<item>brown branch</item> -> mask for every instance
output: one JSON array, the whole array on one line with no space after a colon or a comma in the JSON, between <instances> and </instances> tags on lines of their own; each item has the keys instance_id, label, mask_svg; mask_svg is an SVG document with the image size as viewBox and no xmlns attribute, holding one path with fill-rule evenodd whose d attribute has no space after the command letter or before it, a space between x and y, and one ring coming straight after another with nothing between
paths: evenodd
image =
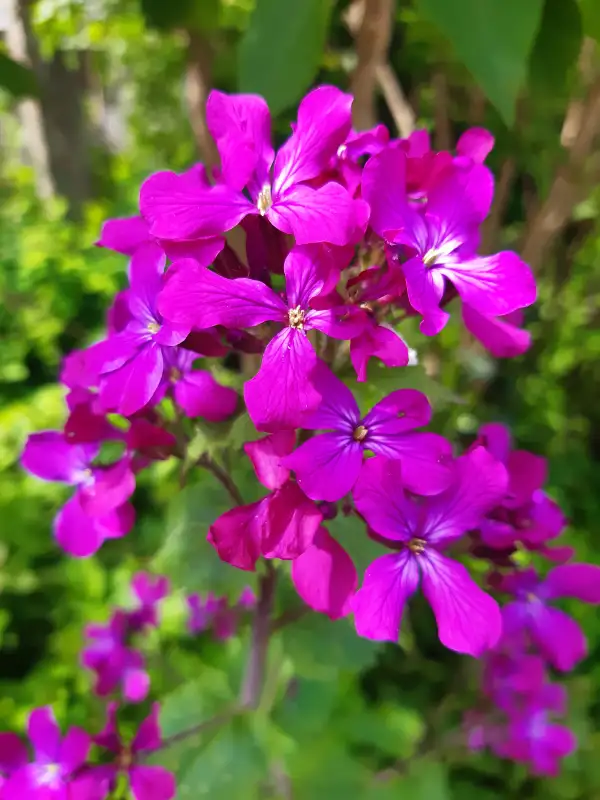
<instances>
[{"instance_id":1,"label":"brown branch","mask_svg":"<svg viewBox=\"0 0 600 800\"><path fill-rule=\"evenodd\" d=\"M188 34L187 65L185 81L185 92L190 122L194 134L201 159L208 169L219 163L218 152L208 129L206 119L206 101L211 88L212 78L212 49L209 42L200 33L190 30Z\"/></svg>"},{"instance_id":2,"label":"brown branch","mask_svg":"<svg viewBox=\"0 0 600 800\"><path fill-rule=\"evenodd\" d=\"M496 186L494 200L490 213L483 226L481 252L485 254L495 252L498 244L498 237L502 224L516 174L516 165L514 159L509 157L502 164Z\"/></svg>"},{"instance_id":3,"label":"brown branch","mask_svg":"<svg viewBox=\"0 0 600 800\"><path fill-rule=\"evenodd\" d=\"M528 262L534 271L539 270L548 251L569 222L576 205L584 199L590 189L590 178L586 168L597 139L600 134L600 79L596 77L590 85L583 102L577 98L572 100L567 111L561 135L561 142L565 145L568 155L566 162L558 168L547 197L529 224L522 249L523 258ZM589 49L589 41L585 40L580 65L584 80L590 80Z\"/></svg>"},{"instance_id":4,"label":"brown branch","mask_svg":"<svg viewBox=\"0 0 600 800\"><path fill-rule=\"evenodd\" d=\"M434 114L435 136L435 148L439 151L448 151L452 149L453 143L453 139L450 118L448 82L445 73L440 69L436 69L432 77L432 82L434 93Z\"/></svg>"},{"instance_id":5,"label":"brown branch","mask_svg":"<svg viewBox=\"0 0 600 800\"><path fill-rule=\"evenodd\" d=\"M345 24L356 40L357 57L358 61L352 76L351 91L355 98L353 108L354 126L360 130L374 126L377 122L378 116L376 110L376 88L379 87L401 136L406 137L413 131L415 124L415 115L405 95L393 70L386 59L393 29L395 0L355 0L344 15Z\"/></svg>"}]
</instances>

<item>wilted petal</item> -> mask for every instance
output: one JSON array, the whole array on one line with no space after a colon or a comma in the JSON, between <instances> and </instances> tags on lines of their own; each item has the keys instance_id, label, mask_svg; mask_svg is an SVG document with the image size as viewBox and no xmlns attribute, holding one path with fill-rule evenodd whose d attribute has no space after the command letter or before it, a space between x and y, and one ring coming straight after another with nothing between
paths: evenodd
<instances>
[{"instance_id":1,"label":"wilted petal","mask_svg":"<svg viewBox=\"0 0 600 800\"><path fill-rule=\"evenodd\" d=\"M397 367L406 366L409 362L409 352L406 343L393 329L384 325L368 324L361 334L352 339L350 347L350 356L352 364L357 374L357 381L362 382L367 381L367 367L370 357L377 357L388 367Z\"/></svg>"},{"instance_id":2,"label":"wilted petal","mask_svg":"<svg viewBox=\"0 0 600 800\"><path fill-rule=\"evenodd\" d=\"M532 304L536 298L536 286L534 277L530 269L515 252L505 251L494 255L480 256L448 266L437 267L434 271L446 276L454 285L463 301L485 316L501 316Z\"/></svg>"},{"instance_id":3,"label":"wilted petal","mask_svg":"<svg viewBox=\"0 0 600 800\"><path fill-rule=\"evenodd\" d=\"M220 235L236 226L246 214L258 213L257 209L247 200L241 192L222 184L207 188L199 182L195 184L187 175L178 175L172 172L160 172L152 175L142 184L140 191L140 210L150 227L150 235L160 239L180 241L194 238Z\"/></svg>"},{"instance_id":4,"label":"wilted petal","mask_svg":"<svg viewBox=\"0 0 600 800\"><path fill-rule=\"evenodd\" d=\"M244 396L250 418L258 430L269 432L299 427L305 417L316 409L322 397L312 384L311 376L317 362L317 358L313 348L305 334L301 331L291 328L285 328L271 340L264 353L261 367L255 377L244 385Z\"/></svg>"},{"instance_id":5,"label":"wilted petal","mask_svg":"<svg viewBox=\"0 0 600 800\"><path fill-rule=\"evenodd\" d=\"M150 239L147 222L140 216L110 219L103 224L100 239L96 242L97 246L103 247L128 256L132 256L140 245L147 243Z\"/></svg>"},{"instance_id":6,"label":"wilted petal","mask_svg":"<svg viewBox=\"0 0 600 800\"><path fill-rule=\"evenodd\" d=\"M29 435L21 459L21 465L24 469L42 480L77 484L82 478L82 473L96 456L99 448L96 444L86 445L73 445L66 440L63 434L57 431L43 431Z\"/></svg>"},{"instance_id":7,"label":"wilted petal","mask_svg":"<svg viewBox=\"0 0 600 800\"><path fill-rule=\"evenodd\" d=\"M143 764L132 767L130 771L130 782L131 790L134 800L171 800L175 797L176 791L176 784L174 776L163 767Z\"/></svg>"},{"instance_id":8,"label":"wilted petal","mask_svg":"<svg viewBox=\"0 0 600 800\"><path fill-rule=\"evenodd\" d=\"M363 463L361 472L353 491L353 497L357 509L372 529L383 537L393 540L408 541L415 533L419 524L420 515L418 507L406 498L403 488L403 474L400 462L378 457L368 459Z\"/></svg>"},{"instance_id":9,"label":"wilted petal","mask_svg":"<svg viewBox=\"0 0 600 800\"><path fill-rule=\"evenodd\" d=\"M297 123L293 134L280 149L275 160L273 185L276 193L282 193L294 184L312 179L320 174L327 166L330 160L344 142L351 129L351 116L352 96L332 86L320 86L308 93L299 105Z\"/></svg>"},{"instance_id":10,"label":"wilted petal","mask_svg":"<svg viewBox=\"0 0 600 800\"><path fill-rule=\"evenodd\" d=\"M210 527L207 540L215 547L220 559L242 570L253 571L260 554L263 521L266 510L266 499L249 505L234 508L220 516Z\"/></svg>"},{"instance_id":11,"label":"wilted petal","mask_svg":"<svg viewBox=\"0 0 600 800\"><path fill-rule=\"evenodd\" d=\"M27 734L34 749L36 761L44 763L56 763L59 759L61 736L60 729L56 721L53 710L49 705L32 711L29 716L27 726Z\"/></svg>"},{"instance_id":12,"label":"wilted petal","mask_svg":"<svg viewBox=\"0 0 600 800\"><path fill-rule=\"evenodd\" d=\"M281 487L288 479L290 475L289 469L282 465L282 459L291 452L294 446L296 437L295 431L289 430L275 433L253 442L249 442L244 445L244 450L251 462L258 479L266 488L273 490Z\"/></svg>"},{"instance_id":13,"label":"wilted petal","mask_svg":"<svg viewBox=\"0 0 600 800\"><path fill-rule=\"evenodd\" d=\"M389 148L370 158L363 169L361 188L363 197L370 206L370 225L376 233L384 239L388 233L402 229L405 225L405 217L403 212L407 205L406 180L406 156L403 151L397 148Z\"/></svg>"},{"instance_id":14,"label":"wilted petal","mask_svg":"<svg viewBox=\"0 0 600 800\"><path fill-rule=\"evenodd\" d=\"M330 182L316 189L303 184L297 184L275 199L266 216L275 227L287 234L293 234L297 245L325 242L340 246L356 242L361 236L366 226L368 215L366 204L361 200L356 200L339 184Z\"/></svg>"},{"instance_id":15,"label":"wilted petal","mask_svg":"<svg viewBox=\"0 0 600 800\"><path fill-rule=\"evenodd\" d=\"M212 422L219 422L228 418L236 409L238 398L237 392L231 388L223 386L217 382L210 372L203 370L194 370L183 375L182 379L176 382L174 389L175 399L177 403L187 416L191 418L200 416Z\"/></svg>"},{"instance_id":16,"label":"wilted petal","mask_svg":"<svg viewBox=\"0 0 600 800\"><path fill-rule=\"evenodd\" d=\"M338 501L352 489L358 478L363 460L363 447L346 433L336 433L319 434L306 441L283 461L284 465L295 472L298 483L307 496L314 500Z\"/></svg>"},{"instance_id":17,"label":"wilted petal","mask_svg":"<svg viewBox=\"0 0 600 800\"><path fill-rule=\"evenodd\" d=\"M502 632L502 619L498 605L495 600L481 589L473 580L465 567L433 550L428 549L425 557L421 559L423 593L430 604L436 619L440 641L447 647L458 652L478 657L496 645Z\"/></svg>"},{"instance_id":18,"label":"wilted petal","mask_svg":"<svg viewBox=\"0 0 600 800\"><path fill-rule=\"evenodd\" d=\"M281 299L264 283L247 278L227 279L189 259L172 264L170 275L158 301L159 312L170 322L187 323L204 330L219 325L231 328L243 328L252 327L269 320L284 319L288 309Z\"/></svg>"},{"instance_id":19,"label":"wilted petal","mask_svg":"<svg viewBox=\"0 0 600 800\"><path fill-rule=\"evenodd\" d=\"M292 580L298 593L305 603L314 610L327 615L332 619L337 619L351 612L351 600L356 589L358 580L356 570L351 558L339 543L331 536L325 528L321 527L317 531L312 545L292 563Z\"/></svg>"},{"instance_id":20,"label":"wilted petal","mask_svg":"<svg viewBox=\"0 0 600 800\"><path fill-rule=\"evenodd\" d=\"M531 334L527 331L510 322L511 315L503 317L494 317L484 316L467 304L463 304L462 309L463 320L466 327L495 358L511 358L519 356L528 350L531 344Z\"/></svg>"},{"instance_id":21,"label":"wilted petal","mask_svg":"<svg viewBox=\"0 0 600 800\"><path fill-rule=\"evenodd\" d=\"M397 641L399 635L403 611L406 602L415 592L419 583L419 571L415 558L406 551L401 553L385 555L375 560L366 570L361 588L354 597L352 605L357 633L367 639Z\"/></svg>"},{"instance_id":22,"label":"wilted petal","mask_svg":"<svg viewBox=\"0 0 600 800\"><path fill-rule=\"evenodd\" d=\"M153 397L163 376L163 359L161 346L150 343L145 346L128 362L120 368L104 376L101 382L99 397L102 409L108 411L116 411L124 416L131 416L148 404Z\"/></svg>"},{"instance_id":23,"label":"wilted petal","mask_svg":"<svg viewBox=\"0 0 600 800\"><path fill-rule=\"evenodd\" d=\"M580 600L587 603L596 604L600 603L600 567L595 565L574 563L556 567L549 572L540 589L546 599L563 598L571 598Z\"/></svg>"},{"instance_id":24,"label":"wilted petal","mask_svg":"<svg viewBox=\"0 0 600 800\"><path fill-rule=\"evenodd\" d=\"M427 506L427 516L424 529L430 542L447 544L460 536L467 531L477 527L486 513L501 502L506 493L508 480L506 469L483 447L478 447L454 461L454 480L451 486L442 494L430 499Z\"/></svg>"},{"instance_id":25,"label":"wilted petal","mask_svg":"<svg viewBox=\"0 0 600 800\"><path fill-rule=\"evenodd\" d=\"M552 666L563 672L569 672L584 658L587 652L587 644L585 636L578 623L563 611L547 606L540 602L534 600L530 605L532 613L530 617L529 624L531 634L542 653Z\"/></svg>"},{"instance_id":26,"label":"wilted petal","mask_svg":"<svg viewBox=\"0 0 600 800\"><path fill-rule=\"evenodd\" d=\"M288 481L265 501L267 505L267 511L264 521L261 544L262 554L267 558L294 559L303 553L312 543L318 527L322 520L322 516L315 504L307 498L295 482Z\"/></svg>"}]
</instances>

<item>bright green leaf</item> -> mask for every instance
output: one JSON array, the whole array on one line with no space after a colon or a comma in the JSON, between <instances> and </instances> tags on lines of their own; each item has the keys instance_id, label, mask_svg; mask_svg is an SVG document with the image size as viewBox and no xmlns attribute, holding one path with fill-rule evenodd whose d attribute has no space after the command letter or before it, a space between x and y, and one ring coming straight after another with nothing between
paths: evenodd
<instances>
[{"instance_id":1,"label":"bright green leaf","mask_svg":"<svg viewBox=\"0 0 600 800\"><path fill-rule=\"evenodd\" d=\"M13 97L17 99L37 96L38 92L37 82L34 74L32 70L19 62L12 59L4 53L0 52L0 89L4 89Z\"/></svg>"},{"instance_id":2,"label":"bright green leaf","mask_svg":"<svg viewBox=\"0 0 600 800\"><path fill-rule=\"evenodd\" d=\"M549 92L554 95L565 87L570 69L576 62L580 49L583 32L581 14L576 0L546 0L541 24L531 56L530 65L530 82L533 89Z\"/></svg>"},{"instance_id":3,"label":"bright green leaf","mask_svg":"<svg viewBox=\"0 0 600 800\"><path fill-rule=\"evenodd\" d=\"M238 86L240 91L257 93L265 97L273 114L277 114L295 104L309 87L318 70L327 36L332 6L331 0L301 0L297 2L285 2L281 0L257 0L256 7L240 47L238 61Z\"/></svg>"},{"instance_id":4,"label":"bright green leaf","mask_svg":"<svg viewBox=\"0 0 600 800\"><path fill-rule=\"evenodd\" d=\"M595 0L580 0L580 7L582 18L583 30L586 35L600 42L600 4Z\"/></svg>"},{"instance_id":5,"label":"bright green leaf","mask_svg":"<svg viewBox=\"0 0 600 800\"><path fill-rule=\"evenodd\" d=\"M446 0L417 0L417 5L450 40L458 57L465 65L509 126L514 124L516 100L525 83L528 61L541 20L544 0Z\"/></svg>"}]
</instances>

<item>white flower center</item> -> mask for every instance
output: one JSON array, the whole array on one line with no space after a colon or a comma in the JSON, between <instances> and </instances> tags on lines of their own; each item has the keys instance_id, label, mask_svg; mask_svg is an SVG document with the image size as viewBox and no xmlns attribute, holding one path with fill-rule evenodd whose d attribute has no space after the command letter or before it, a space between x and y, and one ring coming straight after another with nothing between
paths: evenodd
<instances>
[{"instance_id":1,"label":"white flower center","mask_svg":"<svg viewBox=\"0 0 600 800\"><path fill-rule=\"evenodd\" d=\"M261 190L258 196L257 203L257 207L262 217L269 210L272 205L272 197L271 188L269 184L265 184Z\"/></svg>"},{"instance_id":2,"label":"white flower center","mask_svg":"<svg viewBox=\"0 0 600 800\"><path fill-rule=\"evenodd\" d=\"M298 306L288 311L288 316L289 326L295 329L302 330L304 326L305 316L305 312Z\"/></svg>"}]
</instances>

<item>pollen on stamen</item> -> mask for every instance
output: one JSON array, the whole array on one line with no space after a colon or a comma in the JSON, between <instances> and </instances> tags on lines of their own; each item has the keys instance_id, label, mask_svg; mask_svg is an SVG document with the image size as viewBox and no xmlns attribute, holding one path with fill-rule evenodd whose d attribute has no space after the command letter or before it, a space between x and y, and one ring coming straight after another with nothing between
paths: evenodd
<instances>
[{"instance_id":1,"label":"pollen on stamen","mask_svg":"<svg viewBox=\"0 0 600 800\"><path fill-rule=\"evenodd\" d=\"M256 205L260 213L263 217L270 208L272 204L272 197L271 188L269 184L265 184L261 190L258 196Z\"/></svg>"},{"instance_id":2,"label":"pollen on stamen","mask_svg":"<svg viewBox=\"0 0 600 800\"><path fill-rule=\"evenodd\" d=\"M436 249L431 249L427 251L423 258L423 263L428 267L432 266L436 263L439 253Z\"/></svg>"},{"instance_id":3,"label":"pollen on stamen","mask_svg":"<svg viewBox=\"0 0 600 800\"><path fill-rule=\"evenodd\" d=\"M352 436L355 442L363 442L366 437L368 433L368 429L363 425L359 425L354 429Z\"/></svg>"},{"instance_id":4,"label":"pollen on stamen","mask_svg":"<svg viewBox=\"0 0 600 800\"><path fill-rule=\"evenodd\" d=\"M408 549L414 554L418 555L423 553L425 549L426 545L426 540L419 538L414 538L409 541L408 545Z\"/></svg>"},{"instance_id":5,"label":"pollen on stamen","mask_svg":"<svg viewBox=\"0 0 600 800\"><path fill-rule=\"evenodd\" d=\"M172 367L170 370L169 374L169 378L171 382L177 382L181 380L182 376L182 374L181 370L176 367Z\"/></svg>"},{"instance_id":6,"label":"pollen on stamen","mask_svg":"<svg viewBox=\"0 0 600 800\"><path fill-rule=\"evenodd\" d=\"M289 326L294 329L303 330L305 318L305 312L298 306L288 311L288 316Z\"/></svg>"},{"instance_id":7,"label":"pollen on stamen","mask_svg":"<svg viewBox=\"0 0 600 800\"><path fill-rule=\"evenodd\" d=\"M158 323L154 321L147 324L147 330L154 334L158 333L161 327L159 323Z\"/></svg>"}]
</instances>

